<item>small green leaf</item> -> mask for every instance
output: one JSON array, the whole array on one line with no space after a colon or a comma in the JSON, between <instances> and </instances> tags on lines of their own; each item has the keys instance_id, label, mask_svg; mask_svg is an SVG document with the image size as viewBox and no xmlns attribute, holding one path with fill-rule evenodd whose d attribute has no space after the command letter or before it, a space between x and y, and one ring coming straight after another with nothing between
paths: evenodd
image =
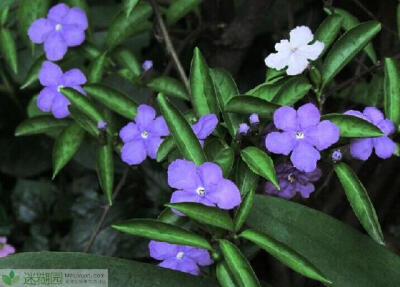
<instances>
[{"instance_id":1,"label":"small green leaf","mask_svg":"<svg viewBox=\"0 0 400 287\"><path fill-rule=\"evenodd\" d=\"M366 46L371 40L381 29L381 24L375 21L369 21L360 24L348 31L337 40L327 55L323 64L322 75L322 86L324 86L330 82L343 68L346 64L350 62L352 58Z\"/></svg>"},{"instance_id":2,"label":"small green leaf","mask_svg":"<svg viewBox=\"0 0 400 287\"><path fill-rule=\"evenodd\" d=\"M232 274L237 284L241 287L261 287L260 283L247 259L235 245L227 240L223 239L219 241L219 245L231 274Z\"/></svg>"},{"instance_id":3,"label":"small green leaf","mask_svg":"<svg viewBox=\"0 0 400 287\"><path fill-rule=\"evenodd\" d=\"M98 57L93 61L91 63L89 67L88 74L88 83L95 83L100 82L103 76L104 70L107 64L107 52L104 52Z\"/></svg>"},{"instance_id":4,"label":"small green leaf","mask_svg":"<svg viewBox=\"0 0 400 287\"><path fill-rule=\"evenodd\" d=\"M247 193L240 206L237 210L235 214L234 221L235 228L234 228L236 232L240 230L245 222L250 211L252 207L254 200L255 192L255 188L254 188Z\"/></svg>"},{"instance_id":5,"label":"small green leaf","mask_svg":"<svg viewBox=\"0 0 400 287\"><path fill-rule=\"evenodd\" d=\"M305 76L298 76L296 77L292 77L284 83L282 87L274 98L273 102L279 105L292 105L304 97L308 92L312 86Z\"/></svg>"},{"instance_id":6,"label":"small green leaf","mask_svg":"<svg viewBox=\"0 0 400 287\"><path fill-rule=\"evenodd\" d=\"M141 75L142 71L141 65L139 61L135 55L130 51L126 49L117 49L119 50L115 52L115 57L119 65L128 69L132 74L135 78L137 78Z\"/></svg>"},{"instance_id":7,"label":"small green leaf","mask_svg":"<svg viewBox=\"0 0 400 287\"><path fill-rule=\"evenodd\" d=\"M176 210L199 222L231 231L235 230L234 229L233 222L229 215L228 211L222 210L216 207L207 206L199 203L187 202L181 203L170 203L165 205Z\"/></svg>"},{"instance_id":8,"label":"small green leaf","mask_svg":"<svg viewBox=\"0 0 400 287\"><path fill-rule=\"evenodd\" d=\"M2 55L5 61L13 73L16 74L18 73L18 65L17 50L15 41L10 30L6 28L0 28L0 52Z\"/></svg>"},{"instance_id":9,"label":"small green leaf","mask_svg":"<svg viewBox=\"0 0 400 287\"><path fill-rule=\"evenodd\" d=\"M273 183L278 190L280 189L279 185L274 168L274 164L272 160L267 153L256 147L251 146L244 149L241 153L241 157L243 160L253 172L263 177Z\"/></svg>"},{"instance_id":10,"label":"small green leaf","mask_svg":"<svg viewBox=\"0 0 400 287\"><path fill-rule=\"evenodd\" d=\"M70 160L75 154L78 150L84 138L85 132L77 123L72 123L66 128L64 130L57 138L54 144L53 151L53 180L59 172Z\"/></svg>"},{"instance_id":11,"label":"small green leaf","mask_svg":"<svg viewBox=\"0 0 400 287\"><path fill-rule=\"evenodd\" d=\"M385 65L384 72L385 70L384 87L384 102L385 114L390 120L394 122L395 126L399 126L400 124L400 75L399 70L395 61L391 58L385 58Z\"/></svg>"},{"instance_id":12,"label":"small green leaf","mask_svg":"<svg viewBox=\"0 0 400 287\"><path fill-rule=\"evenodd\" d=\"M15 136L23 136L39 134L51 131L65 127L69 125L71 121L67 119L57 119L52 116L42 115L44 116L39 116L27 119L18 125L15 131Z\"/></svg>"},{"instance_id":13,"label":"small green leaf","mask_svg":"<svg viewBox=\"0 0 400 287\"><path fill-rule=\"evenodd\" d=\"M168 96L172 96L178 98L186 100L189 100L189 96L188 96L184 86L182 83L174 78L166 76L162 76L155 78L148 83L147 86L154 90L154 91L162 93Z\"/></svg>"},{"instance_id":14,"label":"small green leaf","mask_svg":"<svg viewBox=\"0 0 400 287\"><path fill-rule=\"evenodd\" d=\"M10 277L6 275L2 275L2 279L5 284L10 286L12 285L12 281Z\"/></svg>"},{"instance_id":15,"label":"small green leaf","mask_svg":"<svg viewBox=\"0 0 400 287\"><path fill-rule=\"evenodd\" d=\"M40 57L32 64L32 65L28 71L23 83L20 88L20 89L24 89L30 86L36 82L37 82L38 78L38 74L41 68L43 63L45 60L46 59L44 55Z\"/></svg>"},{"instance_id":16,"label":"small green leaf","mask_svg":"<svg viewBox=\"0 0 400 287\"><path fill-rule=\"evenodd\" d=\"M323 57L321 56L326 52L337 37L340 31L342 23L342 17L339 15L334 13L332 14L325 18L325 19L320 25L316 31L315 34L314 38L324 43L324 48L322 52L319 57Z\"/></svg>"},{"instance_id":17,"label":"small green leaf","mask_svg":"<svg viewBox=\"0 0 400 287\"><path fill-rule=\"evenodd\" d=\"M269 236L251 229L248 229L241 233L239 236L248 240L259 246L265 250L270 254L288 266L295 271L307 277L315 280L320 281L325 284L332 284L332 282L325 277L315 266L304 257L284 244Z\"/></svg>"},{"instance_id":18,"label":"small green leaf","mask_svg":"<svg viewBox=\"0 0 400 287\"><path fill-rule=\"evenodd\" d=\"M7 22L10 9L8 8L10 7L6 7L2 9L0 9L0 26L5 26Z\"/></svg>"},{"instance_id":19,"label":"small green leaf","mask_svg":"<svg viewBox=\"0 0 400 287\"><path fill-rule=\"evenodd\" d=\"M102 188L110 205L112 205L112 198L114 182L114 168L113 153L112 138L107 135L106 143L98 147L97 154L97 172L99 180L100 185Z\"/></svg>"},{"instance_id":20,"label":"small green leaf","mask_svg":"<svg viewBox=\"0 0 400 287\"><path fill-rule=\"evenodd\" d=\"M349 166L343 162L334 165L334 169L345 191L347 198L351 205L354 212L358 218L361 224L371 237L379 244L384 245L384 240L382 232L376 212L371 202L366 189L360 181L357 176Z\"/></svg>"},{"instance_id":21,"label":"small green leaf","mask_svg":"<svg viewBox=\"0 0 400 287\"><path fill-rule=\"evenodd\" d=\"M367 137L367 138L372 137L378 137L384 135L380 129L371 123L363 119L356 116L344 114L333 113L331 114L326 114L321 117L321 120L328 120L332 122L338 126L340 130L340 137L360 138Z\"/></svg>"},{"instance_id":22,"label":"small green leaf","mask_svg":"<svg viewBox=\"0 0 400 287\"><path fill-rule=\"evenodd\" d=\"M122 223L115 224L111 227L120 231L134 235L158 241L166 242L174 244L187 245L193 246L210 250L211 251L213 250L210 244L207 240L200 236L192 232L177 226L161 222L157 220L149 219L133 219Z\"/></svg>"},{"instance_id":23,"label":"small green leaf","mask_svg":"<svg viewBox=\"0 0 400 287\"><path fill-rule=\"evenodd\" d=\"M114 89L101 84L89 84L84 87L84 90L88 92L88 94L104 105L104 106L125 117L128 119L133 120L137 113L137 104L131 99L129 97Z\"/></svg>"},{"instance_id":24,"label":"small green leaf","mask_svg":"<svg viewBox=\"0 0 400 287\"><path fill-rule=\"evenodd\" d=\"M199 141L193 131L191 127L182 114L178 111L174 105L170 103L166 97L162 94L159 94L157 98L161 111L168 126L171 134L178 148L184 157L188 160L193 161L197 165L199 165L207 160Z\"/></svg>"},{"instance_id":25,"label":"small green leaf","mask_svg":"<svg viewBox=\"0 0 400 287\"><path fill-rule=\"evenodd\" d=\"M133 10L136 6L138 4L139 0L124 0L122 1L123 5L123 10L125 11L126 15L126 17L129 17L131 14Z\"/></svg>"},{"instance_id":26,"label":"small green leaf","mask_svg":"<svg viewBox=\"0 0 400 287\"><path fill-rule=\"evenodd\" d=\"M168 25L172 25L182 18L190 12L200 4L202 0L174 0L168 8L166 12L167 22Z\"/></svg>"},{"instance_id":27,"label":"small green leaf","mask_svg":"<svg viewBox=\"0 0 400 287\"><path fill-rule=\"evenodd\" d=\"M236 285L232 276L229 272L228 268L225 262L219 262L216 267L216 274L218 281L221 286L222 287L235 287Z\"/></svg>"},{"instance_id":28,"label":"small green leaf","mask_svg":"<svg viewBox=\"0 0 400 287\"><path fill-rule=\"evenodd\" d=\"M248 115L252 113L257 113L261 117L268 118L266 119L271 119L275 110L281 106L275 104L254 96L243 95L241 96L237 96L233 98L226 104L225 108L225 112L232 113L237 113L244 114Z\"/></svg>"},{"instance_id":29,"label":"small green leaf","mask_svg":"<svg viewBox=\"0 0 400 287\"><path fill-rule=\"evenodd\" d=\"M173 151L176 147L174 140L172 136L165 138L159 147L157 151L157 156L156 158L157 162L161 162L167 157L169 153Z\"/></svg>"},{"instance_id":30,"label":"small green leaf","mask_svg":"<svg viewBox=\"0 0 400 287\"><path fill-rule=\"evenodd\" d=\"M10 272L9 276L12 280L14 278L15 274L13 270L11 271Z\"/></svg>"},{"instance_id":31,"label":"small green leaf","mask_svg":"<svg viewBox=\"0 0 400 287\"><path fill-rule=\"evenodd\" d=\"M236 174L235 181L241 193L242 197L246 196L249 192L255 191L256 188L258 184L259 176L250 169L249 168L245 162L239 159L237 163L236 170Z\"/></svg>"}]
</instances>

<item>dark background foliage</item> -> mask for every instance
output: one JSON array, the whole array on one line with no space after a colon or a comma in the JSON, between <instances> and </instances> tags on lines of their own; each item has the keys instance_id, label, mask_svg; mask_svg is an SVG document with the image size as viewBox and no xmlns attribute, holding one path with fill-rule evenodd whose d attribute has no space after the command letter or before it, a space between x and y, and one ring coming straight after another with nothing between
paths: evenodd
<instances>
[{"instance_id":1,"label":"dark background foliage","mask_svg":"<svg viewBox=\"0 0 400 287\"><path fill-rule=\"evenodd\" d=\"M98 184L95 169L95 157L91 141L87 139L74 158L52 182L51 148L54 142L53 137L44 135L19 138L14 137L15 127L30 114L39 113L31 100L40 90L39 86L22 90L20 86L29 68L40 52L38 46L33 56L22 40L18 39L19 74L15 77L7 70L4 59L0 59L0 235L6 235L19 251L59 250L68 251L84 251L106 205ZM170 33L184 67L188 72L194 46L199 46L211 67L223 67L233 74L242 93L265 80L264 57L273 50L274 43L287 35L289 30L298 25L309 25L314 32L325 16L324 5L332 5L345 9L363 21L376 18L383 23L383 30L373 42L379 59L388 56L396 56L399 51L396 17L397 0L376 1L372 0L323 1L317 0L204 0L198 13L192 13L171 28ZM147 241L124 234L110 228L110 224L119 220L137 217L156 217L169 199L171 191L166 184L166 168L150 160L135 168L129 168L116 159L116 183L122 178L120 192L89 252L139 260L148 261ZM400 179L398 175L400 164L399 159L380 160L374 156L367 163L354 162L353 166L369 192L378 214L388 246L397 253L400 247ZM332 91L325 107L327 112L343 112L345 108L362 108L359 99L371 92L371 71L382 74L381 66L374 67L364 54L360 53L352 64L347 66L337 79L337 90ZM361 230L336 178L326 170L310 200L294 199L329 214ZM160 74L177 76L157 30L151 30L129 39L125 45L136 53L141 60L150 59L154 61L154 69L145 75L145 80ZM320 286L315 282L311 282L289 270L264 252L260 252L252 261L259 278L277 286ZM120 2L115 0L89 1L90 41L99 48L103 48L105 31L120 8ZM124 91L141 103L154 103L154 93L142 85L134 84L111 72L104 81ZM88 67L88 62L71 54L63 67ZM382 86L376 87L377 105L382 105ZM160 7L165 6L169 1L159 0ZM15 10L11 10L11 15L10 19L15 19ZM17 23L11 23L13 29Z\"/></svg>"}]
</instances>

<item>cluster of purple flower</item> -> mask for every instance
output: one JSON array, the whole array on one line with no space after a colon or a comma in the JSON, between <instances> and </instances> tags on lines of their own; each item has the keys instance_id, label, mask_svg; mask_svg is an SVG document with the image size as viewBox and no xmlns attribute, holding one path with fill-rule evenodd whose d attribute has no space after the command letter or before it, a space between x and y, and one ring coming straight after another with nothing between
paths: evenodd
<instances>
[{"instance_id":1,"label":"cluster of purple flower","mask_svg":"<svg viewBox=\"0 0 400 287\"><path fill-rule=\"evenodd\" d=\"M15 249L12 245L8 244L7 243L7 238L5 237L0 237L0 258L3 257L5 257L11 254L13 254L15 253Z\"/></svg>"}]
</instances>

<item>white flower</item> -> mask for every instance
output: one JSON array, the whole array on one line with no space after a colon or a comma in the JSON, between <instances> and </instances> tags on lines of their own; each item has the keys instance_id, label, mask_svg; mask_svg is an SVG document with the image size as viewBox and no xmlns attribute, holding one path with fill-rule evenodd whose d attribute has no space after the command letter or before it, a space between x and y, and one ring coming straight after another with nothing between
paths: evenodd
<instances>
[{"instance_id":1,"label":"white flower","mask_svg":"<svg viewBox=\"0 0 400 287\"><path fill-rule=\"evenodd\" d=\"M323 50L324 45L321 41L316 41L312 44L308 45L313 39L313 35L310 29L306 26L299 26L290 31L290 40L284 39L275 45L275 49L278 53L272 53L265 58L265 63L268 67L280 70L288 66L286 73L289 75L297 75L302 73L308 66L308 60L316 60Z\"/></svg>"}]
</instances>

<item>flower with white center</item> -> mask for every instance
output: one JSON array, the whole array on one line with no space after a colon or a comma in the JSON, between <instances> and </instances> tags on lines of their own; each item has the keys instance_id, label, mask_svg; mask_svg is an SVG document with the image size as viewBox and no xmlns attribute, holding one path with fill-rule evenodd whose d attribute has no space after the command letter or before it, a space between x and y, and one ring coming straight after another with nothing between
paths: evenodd
<instances>
[{"instance_id":1,"label":"flower with white center","mask_svg":"<svg viewBox=\"0 0 400 287\"><path fill-rule=\"evenodd\" d=\"M290 31L290 40L284 39L275 45L275 49L278 53L272 53L265 58L265 63L267 67L276 69L277 70L281 70L287 66L289 68L285 71L289 75L297 75L302 73L307 67L310 60L316 60L324 49L324 45L321 41L316 41L312 44L307 44L313 41L313 35L310 29L306 26L299 26Z\"/></svg>"}]
</instances>

